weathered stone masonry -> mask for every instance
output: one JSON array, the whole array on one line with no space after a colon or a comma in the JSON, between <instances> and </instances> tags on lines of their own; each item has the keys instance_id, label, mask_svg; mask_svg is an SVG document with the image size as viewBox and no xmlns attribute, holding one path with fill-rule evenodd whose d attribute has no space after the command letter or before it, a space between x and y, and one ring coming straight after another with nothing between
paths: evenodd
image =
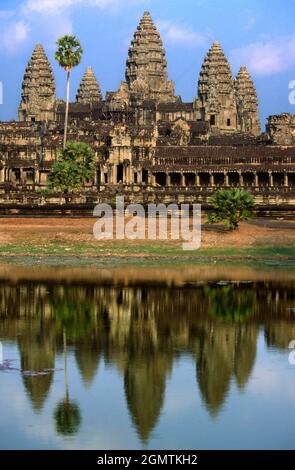
<instances>
[{"instance_id":1,"label":"weathered stone masonry","mask_svg":"<svg viewBox=\"0 0 295 470\"><path fill-rule=\"evenodd\" d=\"M135 33L129 51L126 66L126 81L121 82L118 92L108 92L103 100L99 84L92 69L88 68L77 91L76 102L70 105L69 139L88 143L97 154L97 167L94 179L88 182L77 199L79 203L105 200L117 194L125 194L129 200L141 202L158 201L172 202L195 201L205 202L217 188L242 187L253 193L259 204L274 206L295 204L295 116L288 114L269 117L266 132L262 134L258 114L258 101L255 87L246 67L242 66L236 78L232 77L230 66L219 43L215 41L204 59L199 78L196 100L184 104L179 96L175 96L174 85L168 78L166 57L162 41L149 13L145 12ZM40 198L36 190L46 187L48 174L62 144L65 103L56 98L55 80L51 66L42 46L37 44L24 75L18 122L0 122L0 203L61 203L60 195Z\"/></svg>"}]
</instances>

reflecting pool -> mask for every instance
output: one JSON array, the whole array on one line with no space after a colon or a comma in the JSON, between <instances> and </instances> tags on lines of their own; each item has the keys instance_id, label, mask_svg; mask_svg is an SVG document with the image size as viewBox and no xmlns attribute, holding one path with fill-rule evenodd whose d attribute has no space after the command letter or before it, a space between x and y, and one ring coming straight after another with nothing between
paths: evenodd
<instances>
[{"instance_id":1,"label":"reflecting pool","mask_svg":"<svg viewBox=\"0 0 295 470\"><path fill-rule=\"evenodd\" d=\"M181 283L181 275L165 284L156 274L146 279L133 271L131 277L108 270L106 276L62 275L53 269L51 275L27 271L25 275L16 269L0 279L0 397L0 449L294 449L295 413L295 365L290 364L289 342L295 339L295 298L293 273L275 274L267 277L240 273L239 279L225 279L224 273L206 276L197 274L188 278L186 270Z\"/></svg>"}]
</instances>

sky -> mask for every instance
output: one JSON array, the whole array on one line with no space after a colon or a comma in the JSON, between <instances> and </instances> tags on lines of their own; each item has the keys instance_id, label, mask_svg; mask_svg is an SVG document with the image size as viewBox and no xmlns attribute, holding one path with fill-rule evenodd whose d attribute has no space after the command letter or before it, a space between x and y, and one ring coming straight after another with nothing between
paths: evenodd
<instances>
[{"instance_id":1,"label":"sky","mask_svg":"<svg viewBox=\"0 0 295 470\"><path fill-rule=\"evenodd\" d=\"M183 101L192 101L196 97L199 72L206 53L214 40L219 40L230 62L233 75L237 74L240 66L244 64L248 67L257 88L260 106L260 116L264 127L267 116L284 112L295 113L295 105L289 104L289 83L295 79L295 0L111 0L0 0L0 80L3 86L3 102L0 106L0 120L16 119L21 93L21 83L26 65L36 44L42 43L53 66L57 83L57 96L63 99L65 95L65 73L54 61L55 41L61 36L69 33L78 36L83 46L84 52L82 63L73 72L70 99L74 100L77 88L87 66L92 66L103 92L117 90L121 80L124 80L125 66L130 41L144 11L149 10L162 36L167 55L169 78L175 81L177 95L181 95Z\"/></svg>"}]
</instances>

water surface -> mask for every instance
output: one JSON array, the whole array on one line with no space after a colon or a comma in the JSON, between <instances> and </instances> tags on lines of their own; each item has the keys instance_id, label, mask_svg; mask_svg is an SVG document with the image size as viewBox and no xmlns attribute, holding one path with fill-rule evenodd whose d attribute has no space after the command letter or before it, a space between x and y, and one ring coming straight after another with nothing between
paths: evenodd
<instances>
[{"instance_id":1,"label":"water surface","mask_svg":"<svg viewBox=\"0 0 295 470\"><path fill-rule=\"evenodd\" d=\"M294 448L295 414L295 367L289 363L289 342L295 338L295 314L294 275L291 271L267 273L212 268L184 269L160 275L160 271L151 272L115 270L91 272L79 271L3 268L0 277L0 339L3 349L3 364L0 368L0 449L290 449Z\"/></svg>"}]
</instances>

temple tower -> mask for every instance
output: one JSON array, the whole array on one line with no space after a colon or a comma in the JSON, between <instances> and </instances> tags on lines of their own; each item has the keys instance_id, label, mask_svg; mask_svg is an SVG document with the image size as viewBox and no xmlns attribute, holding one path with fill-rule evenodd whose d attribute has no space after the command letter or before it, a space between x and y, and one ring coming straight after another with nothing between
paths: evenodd
<instances>
[{"instance_id":1,"label":"temple tower","mask_svg":"<svg viewBox=\"0 0 295 470\"><path fill-rule=\"evenodd\" d=\"M153 99L159 102L171 102L176 101L174 94L174 83L168 80L166 55L160 35L155 26L149 12L145 12L134 35L129 52L126 69L126 80L130 91L145 99Z\"/></svg>"},{"instance_id":2,"label":"temple tower","mask_svg":"<svg viewBox=\"0 0 295 470\"><path fill-rule=\"evenodd\" d=\"M35 48L31 58L26 69L22 85L22 93L21 102L19 108L19 121L48 121L54 119L54 111L56 96L56 87L55 80L51 65L47 57L42 45L38 44Z\"/></svg>"},{"instance_id":3,"label":"temple tower","mask_svg":"<svg viewBox=\"0 0 295 470\"><path fill-rule=\"evenodd\" d=\"M205 121L210 123L212 129L216 129L221 131L230 132L237 130L237 113L235 92L234 83L231 72L230 66L219 43L215 41L205 57L201 70L198 85L198 97L197 106L201 120Z\"/></svg>"},{"instance_id":4,"label":"temple tower","mask_svg":"<svg viewBox=\"0 0 295 470\"><path fill-rule=\"evenodd\" d=\"M90 104L95 103L102 101L102 96L99 84L97 80L91 67L88 67L83 77L78 90L76 97L76 103Z\"/></svg>"},{"instance_id":5,"label":"temple tower","mask_svg":"<svg viewBox=\"0 0 295 470\"><path fill-rule=\"evenodd\" d=\"M238 127L241 131L255 135L259 135L261 130L261 126L259 118L258 101L256 90L254 84L246 67L247 66L242 66L238 74L235 82L236 98L237 103L238 123Z\"/></svg>"}]
</instances>

